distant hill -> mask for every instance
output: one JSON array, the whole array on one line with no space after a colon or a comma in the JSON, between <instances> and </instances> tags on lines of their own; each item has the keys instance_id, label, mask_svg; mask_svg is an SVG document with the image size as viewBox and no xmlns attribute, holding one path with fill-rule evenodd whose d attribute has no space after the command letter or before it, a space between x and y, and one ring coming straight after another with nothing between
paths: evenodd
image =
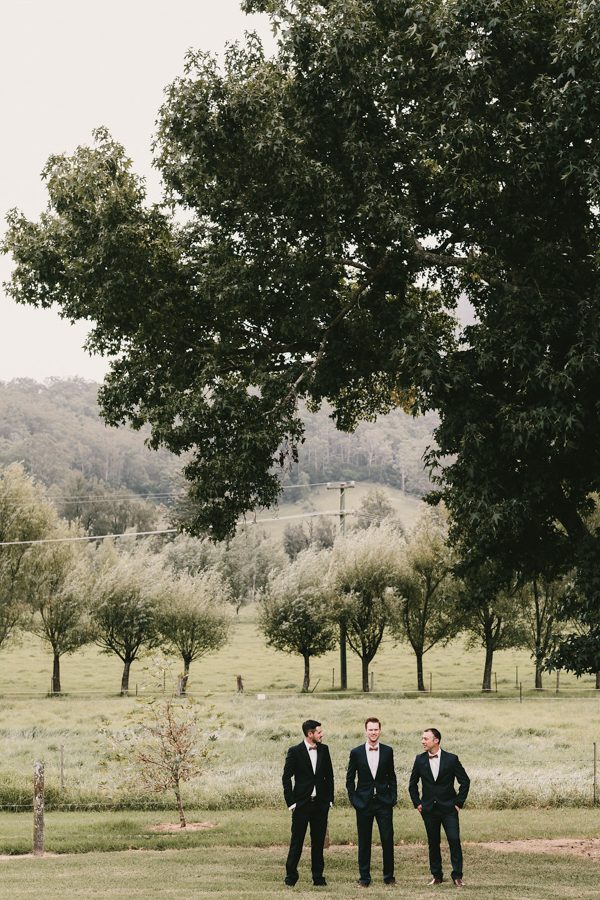
<instances>
[{"instance_id":1,"label":"distant hill","mask_svg":"<svg viewBox=\"0 0 600 900\"><path fill-rule=\"evenodd\" d=\"M47 485L64 484L74 471L90 479L95 478L115 488L125 487L137 494L164 492L173 489L173 481L181 462L166 451L151 451L144 444L146 434L128 428L108 428L100 418L97 400L98 384L78 379L51 379L43 383L27 379L17 379L0 385L0 467L16 461L22 462L28 472Z\"/></svg>"},{"instance_id":2,"label":"distant hill","mask_svg":"<svg viewBox=\"0 0 600 900\"><path fill-rule=\"evenodd\" d=\"M28 472L47 485L64 485L74 472L116 488L126 488L137 495L165 493L175 489L181 461L165 450L151 451L143 444L148 431L137 432L128 427L108 428L100 418L97 400L98 384L78 379L51 379L43 383L27 379L0 382L0 467L21 460ZM283 480L287 486L341 479L387 485L419 498L430 488L420 457L431 442L436 420L433 414L416 419L396 410L373 423L362 423L352 435L337 431L330 417L330 409L325 407L315 414L303 413L307 437L299 452L299 462L284 471ZM301 501L303 492L286 491L285 502Z\"/></svg>"}]
</instances>

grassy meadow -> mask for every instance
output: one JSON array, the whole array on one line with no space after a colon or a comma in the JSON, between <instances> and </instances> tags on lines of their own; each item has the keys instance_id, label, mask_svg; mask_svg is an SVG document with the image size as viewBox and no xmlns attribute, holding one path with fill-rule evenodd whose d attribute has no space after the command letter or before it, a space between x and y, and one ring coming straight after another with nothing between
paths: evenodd
<instances>
[{"instance_id":1,"label":"grassy meadow","mask_svg":"<svg viewBox=\"0 0 600 900\"><path fill-rule=\"evenodd\" d=\"M332 845L325 853L326 888L312 887L306 850L300 864L300 881L291 893L282 885L290 817L283 811L254 810L241 812L199 813L197 820L212 824L213 828L182 834L157 834L152 828L157 816L147 813L77 814L51 813L46 816L47 856L40 859L15 855L3 858L0 896L89 897L213 897L251 900L281 896L335 898L355 898L364 894L356 885L357 872L354 817L349 810L333 810L329 829ZM582 811L547 811L543 817L530 811L466 812L461 816L467 895L473 898L529 898L537 900L597 897L597 860L585 857L521 852L507 855L481 843L531 837L598 837L600 831ZM421 819L412 811L397 811L395 818L397 896L424 898L453 891L451 881L434 890L428 886L427 856ZM0 845L13 854L23 853L29 848L31 823L29 815L4 816L0 816ZM380 850L374 847L370 898L389 898L391 889L381 883Z\"/></svg>"},{"instance_id":2,"label":"grassy meadow","mask_svg":"<svg viewBox=\"0 0 600 900\"><path fill-rule=\"evenodd\" d=\"M550 679L547 692L524 691L522 703L515 687L515 668L531 685L533 673L527 657L511 652L497 655L498 693L483 696L477 691L483 655L466 649L461 642L428 653L434 693L417 696L409 690L414 687L414 660L406 647L386 643L374 664L376 693L366 695L356 690L360 675L353 653L349 657L349 692L331 691L331 670L337 668L337 654L315 661L312 684L320 680L313 695L298 694L302 660L266 649L256 628L253 609L245 609L234 624L231 643L219 653L193 664L190 688L198 702L223 714L223 726L218 742L218 753L207 775L186 788L188 802L203 808L278 807L281 802L280 774L286 747L300 738L300 722L310 716L322 721L335 764L340 802L344 802L343 780L349 749L362 740L364 717L376 713L384 723L384 738L394 746L400 783L406 783L423 728L433 724L442 730L445 746L458 752L473 780L470 804L477 809L582 806L591 804L593 743L600 738L600 699L589 681L578 685L573 679L563 678L558 696ZM172 800L134 795L120 783L120 768L111 761L106 732L121 730L137 698L118 696L120 661L89 648L65 660L63 678L66 694L49 698L44 692L50 660L39 645L29 642L0 654L0 759L0 808L29 805L32 764L38 757L45 762L49 804L145 808L151 803L170 804ZM140 694L146 677L141 661L132 672L132 690L138 678ZM59 765L61 745L64 759L64 794L59 798ZM247 690L242 696L235 693L235 675L242 672ZM407 794L401 790L401 804L407 805Z\"/></svg>"},{"instance_id":3,"label":"grassy meadow","mask_svg":"<svg viewBox=\"0 0 600 900\"><path fill-rule=\"evenodd\" d=\"M386 641L374 662L375 692L366 696L358 691L360 671L356 658L349 653L349 692L338 691L338 653L313 661L313 695L300 695L301 660L266 648L256 628L255 609L247 608L235 619L230 642L222 651L193 664L190 687L201 709L215 707L223 716L223 725L207 773L183 789L189 820L214 824L206 831L156 833L153 825L177 820L171 796L149 797L124 786L119 766L112 760L106 732L120 730L137 699L118 696L121 662L90 647L63 660L63 696L49 697L50 656L32 637L0 653L0 811L1 897L214 897L251 900L286 895L282 882L290 819L282 803L280 775L287 747L300 739L300 722L308 716L322 720L336 773L336 806L329 821L332 845L326 856L327 889L311 887L305 850L295 897L354 898L362 895L356 885L355 821L345 799L344 778L349 749L363 739L363 718L374 713L383 720L383 739L394 746L400 798L395 818L398 896L431 897L422 823L410 805L406 786L422 728L435 724L443 733L443 746L458 752L472 779L471 795L462 819L467 891L472 898L584 898L597 896L597 861L593 857L499 852L480 842L557 838L600 838L600 816L593 808L593 740L600 740L600 698L593 690L593 681L562 677L558 696L552 677L541 694L533 690L533 668L526 654L511 651L496 655L497 694L482 696L479 690L484 655L457 641L426 656L426 681L432 672L433 694L415 696L415 662L408 648ZM46 856L38 860L25 855L31 848L31 787L34 760L46 763ZM132 691L142 692L147 678L141 661L132 669ZM387 898L391 890L375 879L369 897ZM242 673L247 691L235 693L235 675ZM374 849L373 875L379 877L379 849ZM64 760L64 791L60 789L61 746ZM521 703L516 678L525 683Z\"/></svg>"}]
</instances>

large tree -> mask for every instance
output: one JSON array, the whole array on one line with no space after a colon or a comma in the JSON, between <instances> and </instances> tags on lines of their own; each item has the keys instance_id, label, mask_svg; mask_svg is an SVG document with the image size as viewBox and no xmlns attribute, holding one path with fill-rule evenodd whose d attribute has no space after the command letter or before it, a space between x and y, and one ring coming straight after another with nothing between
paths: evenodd
<instances>
[{"instance_id":1,"label":"large tree","mask_svg":"<svg viewBox=\"0 0 600 900\"><path fill-rule=\"evenodd\" d=\"M166 650L180 654L183 664L183 671L179 684L180 693L185 693L189 677L190 666L193 661L218 650L227 642L230 618L224 605L230 600L228 586L221 575L215 570L207 570L192 576L183 572L176 576L167 570L154 588L158 602L157 623Z\"/></svg>"},{"instance_id":2,"label":"large tree","mask_svg":"<svg viewBox=\"0 0 600 900\"><path fill-rule=\"evenodd\" d=\"M525 618L525 605L520 595L519 583L515 575L510 578L497 565L490 564L470 568L463 578L461 585L461 604L468 646L482 646L485 651L482 685L482 691L490 691L492 687L493 662L494 652L505 649L526 646L527 630Z\"/></svg>"},{"instance_id":3,"label":"large tree","mask_svg":"<svg viewBox=\"0 0 600 900\"><path fill-rule=\"evenodd\" d=\"M459 594L456 581L452 573L454 561L452 552L447 540L447 529L442 517L434 511L428 511L418 522L408 536L395 587L398 594L398 603L392 631L399 639L409 643L415 655L417 667L417 690L425 691L423 664L424 654L437 644L444 644L457 635L463 624L463 614L458 601Z\"/></svg>"},{"instance_id":4,"label":"large tree","mask_svg":"<svg viewBox=\"0 0 600 900\"><path fill-rule=\"evenodd\" d=\"M27 603L32 615L26 626L27 630L38 635L44 644L48 645L53 657L52 680L52 693L61 693L61 657L70 654L91 641L93 636L90 624L88 596L91 573L89 558L81 544L70 540L78 536L77 530L66 528L64 524L54 528L47 536L51 542L35 548L29 567L29 586Z\"/></svg>"},{"instance_id":5,"label":"large tree","mask_svg":"<svg viewBox=\"0 0 600 900\"><path fill-rule=\"evenodd\" d=\"M135 547L129 551L119 552L106 540L97 552L96 571L90 590L91 619L95 630L94 639L103 652L116 655L123 663L120 693L128 695L131 665L146 651L159 645L161 640L158 624L158 602L156 587L164 576L159 558L142 547Z\"/></svg>"},{"instance_id":6,"label":"large tree","mask_svg":"<svg viewBox=\"0 0 600 900\"><path fill-rule=\"evenodd\" d=\"M23 622L31 581L31 561L36 551L35 543L47 536L57 522L56 512L48 501L43 489L27 476L22 466L14 463L0 473L0 570L0 649Z\"/></svg>"},{"instance_id":7,"label":"large tree","mask_svg":"<svg viewBox=\"0 0 600 900\"><path fill-rule=\"evenodd\" d=\"M338 618L345 626L348 644L361 660L362 691L369 692L369 667L379 649L385 633L395 621L397 598L396 586L398 582L404 550L404 539L393 527L383 526L354 532L347 537L339 537L333 548L329 582L337 598L336 609Z\"/></svg>"},{"instance_id":8,"label":"large tree","mask_svg":"<svg viewBox=\"0 0 600 900\"><path fill-rule=\"evenodd\" d=\"M303 395L315 406L328 397L340 428L401 402L413 410L439 409L440 488L455 522L454 538L465 540L480 562L492 555L522 569L541 570L540 554L576 567L579 589L578 617L588 620L593 644L600 636L600 539L584 522L591 492L600 488L598 215L600 23L598 0L319 0L245 0L246 10L268 12L277 31L277 52L267 60L256 36L227 51L222 68L207 53L190 53L184 75L171 85L159 118L155 158L165 183L168 203L151 207L123 149L100 129L94 147L50 159L44 173L49 189L49 208L36 224L13 212L5 244L16 263L11 293L20 301L46 307L57 302L66 318L93 320L89 348L115 357L101 397L108 422L151 423L153 445L191 453L185 468L197 509L188 526L220 536L232 530L240 512L275 501L279 482L272 463L294 452L303 431L296 404ZM472 306L473 323L457 329L453 311L461 297Z\"/></svg>"},{"instance_id":9,"label":"large tree","mask_svg":"<svg viewBox=\"0 0 600 900\"><path fill-rule=\"evenodd\" d=\"M286 653L296 653L302 656L304 663L302 692L308 691L310 684L310 660L323 654L335 647L337 639L336 623L332 615L332 597L328 582L328 573L331 555L326 551L309 548L302 552L282 571L273 573L260 603L259 614L259 627L265 636L269 646Z\"/></svg>"}]
</instances>

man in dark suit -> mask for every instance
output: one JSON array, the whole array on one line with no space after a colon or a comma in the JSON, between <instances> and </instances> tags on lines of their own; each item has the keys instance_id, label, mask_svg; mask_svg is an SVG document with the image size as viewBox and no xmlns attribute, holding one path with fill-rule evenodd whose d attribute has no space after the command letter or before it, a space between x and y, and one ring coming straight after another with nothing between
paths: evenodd
<instances>
[{"instance_id":1,"label":"man in dark suit","mask_svg":"<svg viewBox=\"0 0 600 900\"><path fill-rule=\"evenodd\" d=\"M292 814L291 837L286 866L285 885L294 886L298 880L298 866L308 825L310 825L311 845L311 865L313 885L325 886L323 854L329 809L334 803L334 775L328 747L322 743L322 724L315 720L307 720L302 725L304 740L288 750L283 771L282 780L285 802Z\"/></svg>"},{"instance_id":2,"label":"man in dark suit","mask_svg":"<svg viewBox=\"0 0 600 900\"><path fill-rule=\"evenodd\" d=\"M368 887L371 881L370 869L373 822L377 821L382 846L384 883L391 885L395 884L394 863L393 809L397 801L397 785L392 748L380 742L381 722L372 716L365 721L366 742L353 749L350 753L346 779L346 785L349 799L356 812L358 839L359 886Z\"/></svg>"},{"instance_id":3,"label":"man in dark suit","mask_svg":"<svg viewBox=\"0 0 600 900\"><path fill-rule=\"evenodd\" d=\"M442 825L449 845L452 868L452 879L455 886L463 888L463 860L460 838L459 815L469 792L470 780L457 755L440 749L441 734L436 728L429 728L423 732L421 741L424 751L416 757L409 782L409 793L414 806L422 815L428 838L430 871L432 876L431 884L442 884L443 872L440 845ZM455 781L459 786L458 794L455 788ZM419 780L421 784L421 796L419 792Z\"/></svg>"}]
</instances>

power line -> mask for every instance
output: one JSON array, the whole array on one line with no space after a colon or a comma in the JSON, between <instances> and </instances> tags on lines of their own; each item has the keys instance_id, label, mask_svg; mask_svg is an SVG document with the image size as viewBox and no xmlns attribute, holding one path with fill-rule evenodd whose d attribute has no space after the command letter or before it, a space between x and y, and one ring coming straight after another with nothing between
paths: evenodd
<instances>
[{"instance_id":1,"label":"power line","mask_svg":"<svg viewBox=\"0 0 600 900\"><path fill-rule=\"evenodd\" d=\"M141 494L133 492L125 494L87 495L54 495L50 493L47 494L47 499L54 503L59 501L73 503L109 503L118 500L128 500L133 501L138 500L179 498L185 499L187 495L179 491L167 491L163 492L147 493ZM281 485L281 491L294 490L299 490L312 487L325 486L331 482L318 482L314 483ZM18 509L29 508L35 508L35 504L25 504Z\"/></svg>"},{"instance_id":2,"label":"power line","mask_svg":"<svg viewBox=\"0 0 600 900\"><path fill-rule=\"evenodd\" d=\"M51 538L32 540L0 541L0 547L51 544L74 542L97 541L112 538L126 537L131 538L178 533L178 529L163 529L140 532L128 532L89 536L82 536L70 538ZM255 525L266 523L324 516L340 516L338 511L323 511L319 512L304 513L286 516L244 520L236 523L240 525Z\"/></svg>"}]
</instances>

